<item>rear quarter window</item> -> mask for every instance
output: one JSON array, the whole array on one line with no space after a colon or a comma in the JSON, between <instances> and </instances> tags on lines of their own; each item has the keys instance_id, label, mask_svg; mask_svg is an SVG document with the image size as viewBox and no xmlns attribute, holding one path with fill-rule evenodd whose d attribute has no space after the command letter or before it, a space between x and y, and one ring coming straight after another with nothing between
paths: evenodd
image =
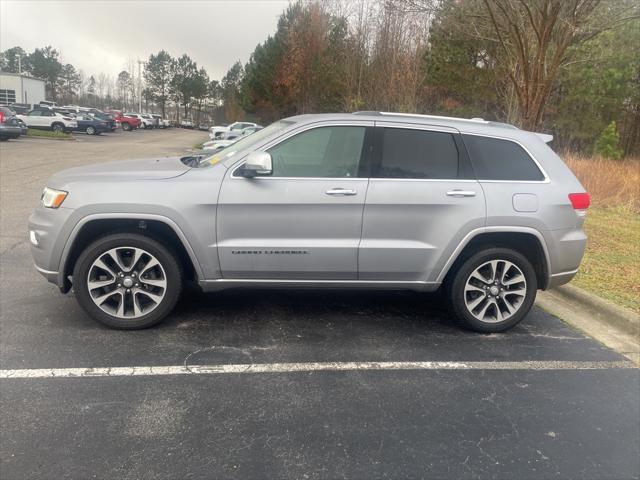
<instances>
[{"instance_id":1,"label":"rear quarter window","mask_svg":"<svg viewBox=\"0 0 640 480\"><path fill-rule=\"evenodd\" d=\"M529 154L519 145L512 141L502 139L463 134L463 138L469 154L476 176L479 180L526 181L543 181L545 177Z\"/></svg>"}]
</instances>

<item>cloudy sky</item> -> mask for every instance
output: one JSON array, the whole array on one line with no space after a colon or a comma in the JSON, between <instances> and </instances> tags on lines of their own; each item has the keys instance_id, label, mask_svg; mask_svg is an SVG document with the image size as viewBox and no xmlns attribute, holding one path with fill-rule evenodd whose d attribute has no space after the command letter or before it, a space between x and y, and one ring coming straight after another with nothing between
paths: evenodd
<instances>
[{"instance_id":1,"label":"cloudy sky","mask_svg":"<svg viewBox=\"0 0 640 480\"><path fill-rule=\"evenodd\" d=\"M246 62L256 45L275 32L278 18L287 5L287 0L68 0L0 0L0 51L18 45L29 51L49 44L60 51L63 63L70 63L89 74L106 73L113 76L126 67L129 60L146 59L151 54L165 48L173 57L186 53L200 65L205 67L212 79L220 79L236 60Z\"/></svg>"}]
</instances>

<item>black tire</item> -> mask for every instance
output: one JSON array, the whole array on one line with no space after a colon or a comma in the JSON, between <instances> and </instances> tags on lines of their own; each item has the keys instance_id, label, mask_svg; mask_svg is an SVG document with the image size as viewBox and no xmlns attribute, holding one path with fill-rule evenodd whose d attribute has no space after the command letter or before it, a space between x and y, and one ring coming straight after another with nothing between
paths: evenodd
<instances>
[{"instance_id":1,"label":"black tire","mask_svg":"<svg viewBox=\"0 0 640 480\"><path fill-rule=\"evenodd\" d=\"M445 287L447 298L457 324L464 328L483 333L493 333L506 331L520 322L527 315L534 303L537 291L537 278L533 267L528 259L517 251L507 248L491 248L481 251L471 256L462 263L446 282ZM513 264L521 271L526 283L524 298L518 306L517 310L509 317L502 321L483 321L477 318L469 311L465 299L465 286L472 273L484 264L493 260L504 260Z\"/></svg>"},{"instance_id":2,"label":"black tire","mask_svg":"<svg viewBox=\"0 0 640 480\"><path fill-rule=\"evenodd\" d=\"M86 129L86 133L89 135L95 135L97 134L97 130L92 126L87 126Z\"/></svg>"},{"instance_id":3,"label":"black tire","mask_svg":"<svg viewBox=\"0 0 640 480\"><path fill-rule=\"evenodd\" d=\"M65 127L63 123L56 122L51 125L52 131L57 132L63 133L65 131Z\"/></svg>"},{"instance_id":4,"label":"black tire","mask_svg":"<svg viewBox=\"0 0 640 480\"><path fill-rule=\"evenodd\" d=\"M94 319L109 327L118 329L133 330L148 328L160 323L173 309L180 295L182 288L182 269L175 257L164 245L146 236L134 233L119 233L106 236L94 242L84 249L76 262L73 273L73 285L76 298L81 307ZM89 271L94 261L111 249L118 247L133 247L142 249L154 256L161 264L166 277L166 290L162 299L152 311L136 318L121 318L103 311L93 300L87 284Z\"/></svg>"},{"instance_id":5,"label":"black tire","mask_svg":"<svg viewBox=\"0 0 640 480\"><path fill-rule=\"evenodd\" d=\"M128 123L122 123L122 129L125 131L130 131L131 129L131 125Z\"/></svg>"},{"instance_id":6,"label":"black tire","mask_svg":"<svg viewBox=\"0 0 640 480\"><path fill-rule=\"evenodd\" d=\"M9 139L9 137L0 137L0 141L8 141Z\"/></svg>"}]
</instances>

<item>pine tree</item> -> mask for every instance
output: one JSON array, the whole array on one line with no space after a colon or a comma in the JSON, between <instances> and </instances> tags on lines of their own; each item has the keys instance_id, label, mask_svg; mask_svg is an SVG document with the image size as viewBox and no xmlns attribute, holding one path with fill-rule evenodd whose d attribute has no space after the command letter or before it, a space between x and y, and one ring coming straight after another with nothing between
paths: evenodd
<instances>
[{"instance_id":1,"label":"pine tree","mask_svg":"<svg viewBox=\"0 0 640 480\"><path fill-rule=\"evenodd\" d=\"M615 121L612 121L602 132L596 142L595 147L595 154L609 159L620 160L622 157L623 152L620 146L620 140Z\"/></svg>"}]
</instances>

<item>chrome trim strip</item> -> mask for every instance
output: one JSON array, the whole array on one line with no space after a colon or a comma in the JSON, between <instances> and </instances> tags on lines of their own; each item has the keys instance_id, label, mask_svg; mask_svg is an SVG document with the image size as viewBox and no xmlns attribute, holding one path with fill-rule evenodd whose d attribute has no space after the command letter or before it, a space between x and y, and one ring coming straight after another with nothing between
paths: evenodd
<instances>
[{"instance_id":1,"label":"chrome trim strip","mask_svg":"<svg viewBox=\"0 0 640 480\"><path fill-rule=\"evenodd\" d=\"M199 285L206 291L211 291L239 287L256 288L272 286L277 287L293 287L308 288L312 287L323 288L355 288L388 289L403 289L423 291L431 291L435 290L440 286L440 282L412 281L390 281L368 280L317 280L303 279L299 280L279 279L210 279L199 281Z\"/></svg>"},{"instance_id":2,"label":"chrome trim strip","mask_svg":"<svg viewBox=\"0 0 640 480\"><path fill-rule=\"evenodd\" d=\"M34 264L35 269L42 274L47 275L57 275L58 273L58 271L50 271L37 266L37 265Z\"/></svg>"},{"instance_id":3,"label":"chrome trim strip","mask_svg":"<svg viewBox=\"0 0 640 480\"><path fill-rule=\"evenodd\" d=\"M568 271L565 271L557 273L550 275L551 278L564 276L569 275L574 275L578 273L579 269L580 268L576 268L576 269Z\"/></svg>"}]
</instances>

